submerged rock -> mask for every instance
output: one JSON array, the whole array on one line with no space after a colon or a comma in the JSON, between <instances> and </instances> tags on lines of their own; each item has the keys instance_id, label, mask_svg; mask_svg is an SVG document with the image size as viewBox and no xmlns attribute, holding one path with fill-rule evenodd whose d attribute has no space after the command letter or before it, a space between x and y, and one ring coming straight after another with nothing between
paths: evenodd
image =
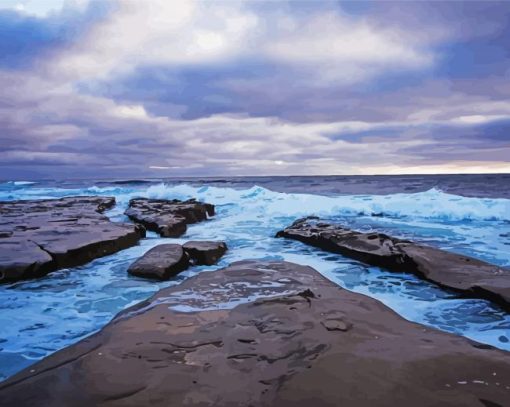
<instances>
[{"instance_id":1,"label":"submerged rock","mask_svg":"<svg viewBox=\"0 0 510 407\"><path fill-rule=\"evenodd\" d=\"M222 257L227 250L226 242L210 241L189 241L184 244L183 247L186 252L189 256L192 261L197 265L212 265L216 263L218 259Z\"/></svg>"},{"instance_id":2,"label":"submerged rock","mask_svg":"<svg viewBox=\"0 0 510 407\"><path fill-rule=\"evenodd\" d=\"M401 272L409 272L445 287L459 291L473 297L489 299L497 303L506 309L510 309L510 270L501 268L474 258L445 251L437 248L421 245L405 240L394 238L381 233L363 233L344 228L338 225L325 223L316 218L305 218L295 222L289 227L277 233L277 237L289 238L374 265Z\"/></svg>"},{"instance_id":3,"label":"submerged rock","mask_svg":"<svg viewBox=\"0 0 510 407\"><path fill-rule=\"evenodd\" d=\"M111 254L134 245L145 235L145 229L131 224L111 222L102 212L115 204L115 199L111 197L68 197L60 199L16 201L0 202L0 283L41 276L57 269L81 265L96 258Z\"/></svg>"},{"instance_id":4,"label":"submerged rock","mask_svg":"<svg viewBox=\"0 0 510 407\"><path fill-rule=\"evenodd\" d=\"M214 206L210 204L199 202L193 199L185 201L175 200L164 200L140 198L130 200L128 209L124 212L130 219L145 226L149 230L154 231L165 237L176 237L180 236L186 232L187 227L186 225L206 220L208 216L214 216Z\"/></svg>"},{"instance_id":5,"label":"submerged rock","mask_svg":"<svg viewBox=\"0 0 510 407\"><path fill-rule=\"evenodd\" d=\"M510 406L510 353L407 321L376 300L342 289L311 268L290 263L245 261L218 271L202 273L178 285L162 290L153 297L121 313L100 332L46 358L0 384L0 399L5 405L84 406L98 405L113 406L206 406L354 406L358 407L397 406Z\"/></svg>"},{"instance_id":6,"label":"submerged rock","mask_svg":"<svg viewBox=\"0 0 510 407\"><path fill-rule=\"evenodd\" d=\"M189 264L189 260L188 256L184 251L182 246L178 244L161 244L151 249L140 258L133 263L128 269L128 273L136 276L148 278L153 278L165 280L176 275L187 268Z\"/></svg>"}]
</instances>

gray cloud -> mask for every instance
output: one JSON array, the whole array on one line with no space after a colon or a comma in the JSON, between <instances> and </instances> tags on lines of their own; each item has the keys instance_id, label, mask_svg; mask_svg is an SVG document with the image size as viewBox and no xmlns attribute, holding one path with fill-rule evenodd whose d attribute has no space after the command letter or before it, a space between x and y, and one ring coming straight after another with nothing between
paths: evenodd
<instances>
[{"instance_id":1,"label":"gray cloud","mask_svg":"<svg viewBox=\"0 0 510 407\"><path fill-rule=\"evenodd\" d=\"M491 26L461 34L474 12L449 27L443 17L456 8L435 16L429 28L410 24L411 19L395 25L400 17L391 4L384 11L374 4L359 15L342 12L332 3L304 10L278 5L269 11L263 7L225 3L216 8L207 3L189 3L176 11L179 18L172 20L173 6L166 2L158 9L147 9L142 2L127 1L111 14L103 15L66 46L59 46L28 67L0 70L0 165L3 177L93 177L125 176L379 173L394 172L447 171L488 167L510 171L508 135L510 117L509 86L499 64L494 74L474 81L464 76L449 76L441 69L442 48L449 42L496 35L502 23L499 16ZM161 13L170 19L150 27L141 23ZM405 6L421 13L419 5Z\"/></svg>"}]
</instances>

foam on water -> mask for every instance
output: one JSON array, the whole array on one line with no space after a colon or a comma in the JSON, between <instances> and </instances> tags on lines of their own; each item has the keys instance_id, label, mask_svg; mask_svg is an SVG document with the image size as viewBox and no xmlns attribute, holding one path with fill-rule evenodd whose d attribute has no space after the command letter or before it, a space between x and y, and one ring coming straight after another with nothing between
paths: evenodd
<instances>
[{"instance_id":1,"label":"foam on water","mask_svg":"<svg viewBox=\"0 0 510 407\"><path fill-rule=\"evenodd\" d=\"M272 191L256 185L246 190L208 186L197 187L185 184L170 186L163 183L145 188L127 187L93 187L82 189L66 189L42 188L20 189L6 192L0 191L0 199L39 199L81 194L88 195L114 195L122 205L134 196L143 196L151 198L196 198L209 201L218 205L235 204L243 204L242 210L247 207L263 208L265 212L272 215L301 216L313 213L320 215L369 215L376 214L394 217L407 217L427 219L464 220L510 221L510 199L463 197L446 193L434 188L424 192L408 194L402 193L387 195L324 196L308 194L282 193Z\"/></svg>"},{"instance_id":2,"label":"foam on water","mask_svg":"<svg viewBox=\"0 0 510 407\"><path fill-rule=\"evenodd\" d=\"M217 204L230 204L234 202L241 202L247 206L263 207L265 212L272 215L295 216L301 216L313 213L320 215L337 215L382 214L395 217L407 217L431 219L464 220L510 220L510 200L500 199L462 197L445 193L434 188L425 192L410 194L337 196L333 197L305 194L294 194L274 192L256 185L248 190L240 190L205 186L196 188L189 185L180 185L169 188L164 184L147 187L146 196L153 198L166 198L178 196L182 198L191 197L212 201ZM102 190L93 187L92 192Z\"/></svg>"},{"instance_id":3,"label":"foam on water","mask_svg":"<svg viewBox=\"0 0 510 407\"><path fill-rule=\"evenodd\" d=\"M407 274L392 273L304 245L298 242L273 238L275 233L299 217L315 214L361 230L382 230L394 235L410 238L484 259L503 266L510 265L510 199L469 198L448 194L436 189L413 194L333 196L276 192L257 186L244 190L184 184L172 186L164 184L149 185L139 184L67 189L45 187L41 185L0 185L0 200L53 198L74 195L108 195L116 197L117 206L107 213L113 221L128 221L123 212L130 198L138 196L153 198L196 198L216 205L218 215L211 220L190 226L186 235L173 241L182 243L189 239L221 239L226 241L230 250L217 266L192 268L169 282L157 283L127 276L126 270L130 263L155 245L167 240L150 233L140 245L76 268L58 271L41 279L0 286L0 380L41 358L88 335L104 326L113 316L126 307L149 297L161 288L178 283L191 275L224 266L234 261L249 259L280 259L311 266L333 281L351 290L377 298L408 319L444 330L457 333L510 351L510 316L486 301L460 299L454 294ZM234 304L219 304L224 308Z\"/></svg>"}]
</instances>

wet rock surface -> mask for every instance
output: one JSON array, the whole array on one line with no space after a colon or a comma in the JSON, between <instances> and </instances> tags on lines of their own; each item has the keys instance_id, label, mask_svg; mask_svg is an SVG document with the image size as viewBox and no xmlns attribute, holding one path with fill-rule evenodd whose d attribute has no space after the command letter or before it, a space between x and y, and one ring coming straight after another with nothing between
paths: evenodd
<instances>
[{"instance_id":1,"label":"wet rock surface","mask_svg":"<svg viewBox=\"0 0 510 407\"><path fill-rule=\"evenodd\" d=\"M128 268L128 273L134 276L164 280L171 278L188 268L191 264L198 265L214 265L218 260L226 251L227 247L224 242L204 241L191 241L186 243L182 246L178 244L162 244L154 247L148 251Z\"/></svg>"},{"instance_id":2,"label":"wet rock surface","mask_svg":"<svg viewBox=\"0 0 510 407\"><path fill-rule=\"evenodd\" d=\"M277 237L283 237L293 239L332 252L341 254L369 264L386 268L393 271L404 272L409 272L445 287L461 292L470 297L488 299L497 303L505 309L510 310L510 270L506 269L466 256L396 238L380 233L363 233L344 228L338 225L323 222L316 218L304 218L296 221L289 227L277 233Z\"/></svg>"},{"instance_id":3,"label":"wet rock surface","mask_svg":"<svg viewBox=\"0 0 510 407\"><path fill-rule=\"evenodd\" d=\"M151 249L140 258L133 263L128 269L128 273L135 276L165 280L178 274L189 266L189 260L188 256L184 251L182 246L178 244L162 244Z\"/></svg>"},{"instance_id":4,"label":"wet rock surface","mask_svg":"<svg viewBox=\"0 0 510 407\"><path fill-rule=\"evenodd\" d=\"M111 222L102 212L115 205L115 199L111 197L68 197L60 199L0 202L0 283L41 276L57 269L81 265L98 257L105 256L135 245L141 237L145 236L145 229L135 225Z\"/></svg>"},{"instance_id":5,"label":"wet rock surface","mask_svg":"<svg viewBox=\"0 0 510 407\"><path fill-rule=\"evenodd\" d=\"M184 244L183 247L186 252L189 256L192 262L197 265L212 265L216 263L225 253L227 249L225 242L211 241L189 241Z\"/></svg>"},{"instance_id":6,"label":"wet rock surface","mask_svg":"<svg viewBox=\"0 0 510 407\"><path fill-rule=\"evenodd\" d=\"M162 290L152 298L121 313L100 332L43 360L0 384L0 399L5 405L84 406L169 406L340 406L510 406L510 354L469 340L406 321L381 303L371 298L342 289L310 268L289 263L247 261L236 263L220 271L202 273L176 286Z\"/></svg>"},{"instance_id":7,"label":"wet rock surface","mask_svg":"<svg viewBox=\"0 0 510 407\"><path fill-rule=\"evenodd\" d=\"M206 220L208 216L214 216L214 206L207 203L198 202L193 199L185 201L175 200L165 200L140 198L130 200L128 209L124 213L132 220L141 224L149 230L157 232L163 237L178 237L185 233L187 228L187 224L195 223Z\"/></svg>"}]
</instances>

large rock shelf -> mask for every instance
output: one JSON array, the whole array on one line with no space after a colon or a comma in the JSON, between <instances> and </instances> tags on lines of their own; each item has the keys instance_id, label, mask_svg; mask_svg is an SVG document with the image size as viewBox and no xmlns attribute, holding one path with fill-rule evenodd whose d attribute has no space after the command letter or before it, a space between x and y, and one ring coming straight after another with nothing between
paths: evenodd
<instances>
[{"instance_id":1,"label":"large rock shelf","mask_svg":"<svg viewBox=\"0 0 510 407\"><path fill-rule=\"evenodd\" d=\"M0 202L0 283L42 276L54 270L82 265L96 258L111 254L134 245L145 235L145 228L132 224L111 222L102 212L116 204L113 197L96 197L85 196L46 200L32 200Z\"/></svg>"},{"instance_id":2,"label":"large rock shelf","mask_svg":"<svg viewBox=\"0 0 510 407\"><path fill-rule=\"evenodd\" d=\"M56 406L182 406L342 406L353 407L402 406L501 407L510 405L510 354L470 340L407 321L376 300L345 290L329 281L311 268L284 262L244 261L218 271L201 273L177 286L162 290L150 299L122 312L100 332L41 361L0 384L1 404L20 407L33 405Z\"/></svg>"},{"instance_id":3,"label":"large rock shelf","mask_svg":"<svg viewBox=\"0 0 510 407\"><path fill-rule=\"evenodd\" d=\"M276 236L293 239L332 252L341 254L369 264L400 272L408 272L444 287L458 291L470 297L488 299L498 304L504 308L510 311L510 270L493 265L477 259L405 240L392 237L382 233L362 233L348 229L336 224L331 224L316 218L306 218L298 220L283 230L278 232Z\"/></svg>"}]
</instances>

